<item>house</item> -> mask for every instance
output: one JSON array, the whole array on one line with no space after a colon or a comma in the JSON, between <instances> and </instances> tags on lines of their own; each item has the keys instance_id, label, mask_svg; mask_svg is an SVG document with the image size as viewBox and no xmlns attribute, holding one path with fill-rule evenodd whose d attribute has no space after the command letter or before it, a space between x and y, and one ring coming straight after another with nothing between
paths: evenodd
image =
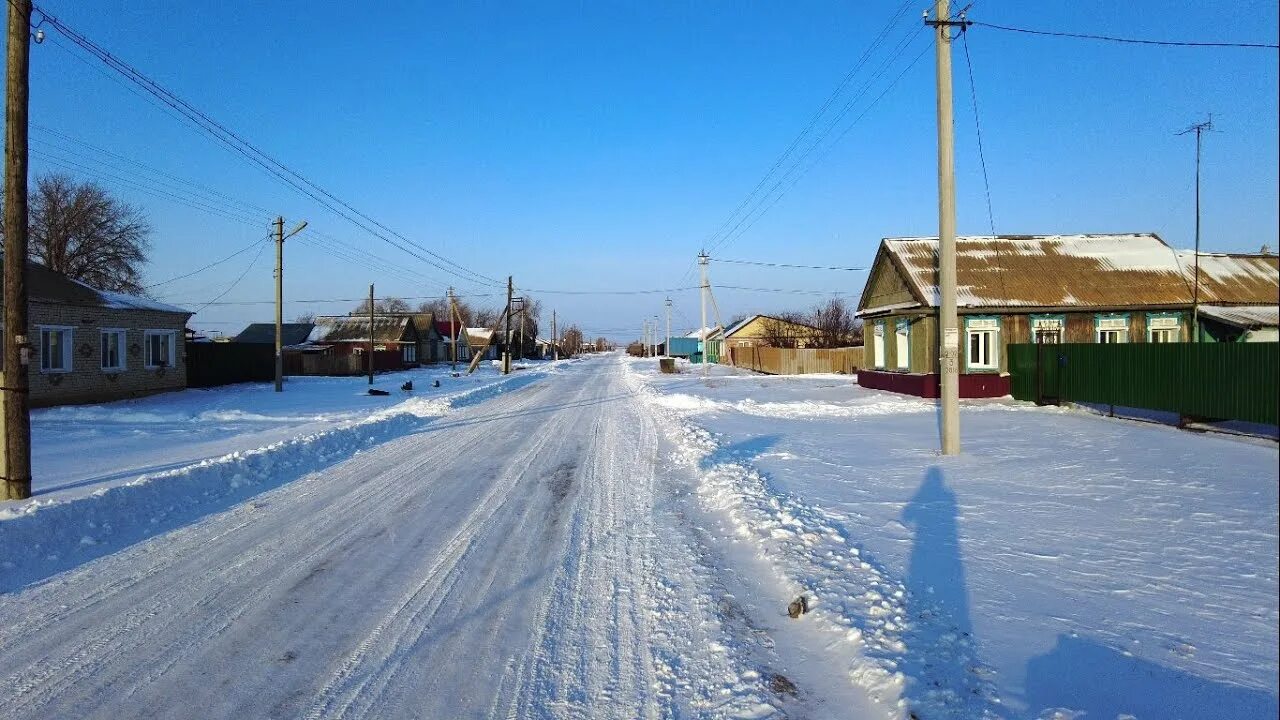
<instances>
[{"instance_id":1,"label":"house","mask_svg":"<svg viewBox=\"0 0 1280 720\"><path fill-rule=\"evenodd\" d=\"M427 312L425 313L414 313L410 315L419 334L417 357L418 362L423 364L440 362L449 360L448 345L445 338L448 334L448 329L442 334L437 328L437 322L434 313Z\"/></svg>"},{"instance_id":2,"label":"house","mask_svg":"<svg viewBox=\"0 0 1280 720\"><path fill-rule=\"evenodd\" d=\"M1198 311L1204 339L1223 342L1280 342L1280 305L1261 306L1200 305Z\"/></svg>"},{"instance_id":3,"label":"house","mask_svg":"<svg viewBox=\"0 0 1280 720\"><path fill-rule=\"evenodd\" d=\"M1045 342L1102 343L1143 342L1182 342L1191 339L1191 314L1196 295L1196 255L1173 250L1154 233L1133 234L957 237L957 283L960 361L960 392L962 397L998 397L1009 393L1006 346L1010 343ZM864 333L869 369L859 372L860 385L930 397L938 397L937 238L888 238L881 242L856 313L866 326ZM1280 271L1274 254L1200 254L1198 300L1213 314L1220 305L1258 318L1259 306L1274 307L1280 290ZM1214 324L1223 322L1206 313L1201 339L1214 339Z\"/></svg>"},{"instance_id":4,"label":"house","mask_svg":"<svg viewBox=\"0 0 1280 720\"><path fill-rule=\"evenodd\" d=\"M98 290L34 262L27 263L29 341L32 349L29 373L30 403L32 407L113 401L186 388L186 370L184 332L191 311L142 297Z\"/></svg>"},{"instance_id":5,"label":"house","mask_svg":"<svg viewBox=\"0 0 1280 720\"><path fill-rule=\"evenodd\" d=\"M252 323L233 338L230 342L256 344L269 344L274 346L275 340L275 323ZM282 346L299 345L306 342L315 327L315 323L283 323L281 335L282 339Z\"/></svg>"},{"instance_id":6,"label":"house","mask_svg":"<svg viewBox=\"0 0 1280 720\"><path fill-rule=\"evenodd\" d=\"M732 361L735 351L740 352L753 347L774 347L803 348L813 343L820 329L809 325L772 316L756 314L748 317L725 329L721 338L728 349L727 358L722 358L721 362Z\"/></svg>"},{"instance_id":7,"label":"house","mask_svg":"<svg viewBox=\"0 0 1280 720\"><path fill-rule=\"evenodd\" d=\"M372 319L372 338L370 328L371 317L355 315L319 316L315 318L315 326L306 343L290 347L291 351L307 354L319 353L334 358L359 358L361 362L351 364L357 375L361 364L367 364L367 354L372 339L374 353L374 369L378 371L398 370L418 366L419 333L412 317L408 315L375 315Z\"/></svg>"}]
</instances>

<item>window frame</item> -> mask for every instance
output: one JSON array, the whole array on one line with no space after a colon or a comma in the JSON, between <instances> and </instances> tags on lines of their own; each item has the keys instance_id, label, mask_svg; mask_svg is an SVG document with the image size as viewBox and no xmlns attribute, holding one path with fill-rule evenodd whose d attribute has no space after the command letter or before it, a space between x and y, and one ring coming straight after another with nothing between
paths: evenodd
<instances>
[{"instance_id":1,"label":"window frame","mask_svg":"<svg viewBox=\"0 0 1280 720\"><path fill-rule=\"evenodd\" d=\"M885 330L885 324L882 320L873 324L873 360L874 368L879 369L885 369L886 365Z\"/></svg>"},{"instance_id":2,"label":"window frame","mask_svg":"<svg viewBox=\"0 0 1280 720\"><path fill-rule=\"evenodd\" d=\"M1150 343L1155 342L1154 337L1157 332L1167 332L1172 334L1171 339L1159 342L1172 343L1181 342L1182 326L1182 314L1174 311L1169 313L1146 313L1146 341ZM1172 326L1164 326L1168 324L1163 322L1161 327L1153 327L1154 321L1168 321L1173 320Z\"/></svg>"},{"instance_id":3,"label":"window frame","mask_svg":"<svg viewBox=\"0 0 1280 720\"><path fill-rule=\"evenodd\" d=\"M997 316L964 316L965 342L965 372L996 373L1000 372L1001 359L1000 344L1002 332L1002 319ZM972 353L972 336L980 334L991 335L987 351L987 362L980 364L973 362ZM981 326L975 327L981 321Z\"/></svg>"},{"instance_id":4,"label":"window frame","mask_svg":"<svg viewBox=\"0 0 1280 720\"><path fill-rule=\"evenodd\" d=\"M99 344L100 356L100 369L104 372L121 372L127 370L127 328L99 328L100 340ZM115 335L118 339L118 347L119 365L109 366L105 363L107 359L103 342L110 335Z\"/></svg>"},{"instance_id":5,"label":"window frame","mask_svg":"<svg viewBox=\"0 0 1280 720\"><path fill-rule=\"evenodd\" d=\"M170 369L176 367L176 340L177 330L147 329L143 333L143 367L148 370L159 369ZM155 364L151 355L151 341L152 337L168 337L168 363L163 365Z\"/></svg>"},{"instance_id":6,"label":"window frame","mask_svg":"<svg viewBox=\"0 0 1280 720\"><path fill-rule=\"evenodd\" d=\"M416 344L410 343L405 343L402 347L402 361L406 363L412 363L417 362L417 348Z\"/></svg>"},{"instance_id":7,"label":"window frame","mask_svg":"<svg viewBox=\"0 0 1280 720\"><path fill-rule=\"evenodd\" d=\"M1032 343L1039 343L1037 323L1041 321L1057 321L1058 325L1056 328L1050 327L1044 328L1045 331L1058 331L1059 343L1065 342L1067 323L1067 317L1063 314L1031 314L1028 321L1029 341Z\"/></svg>"},{"instance_id":8,"label":"window frame","mask_svg":"<svg viewBox=\"0 0 1280 720\"><path fill-rule=\"evenodd\" d=\"M910 371L910 353L911 325L910 320L904 320L895 321L895 368L900 371Z\"/></svg>"},{"instance_id":9,"label":"window frame","mask_svg":"<svg viewBox=\"0 0 1280 720\"><path fill-rule=\"evenodd\" d=\"M1131 319L1129 313L1101 313L1095 315L1094 326L1095 324L1094 340L1095 344L1113 344L1102 342L1102 333L1114 331L1119 332L1117 344L1129 343L1131 339ZM1114 326L1114 321L1123 320L1123 327ZM1104 327L1103 322L1112 321L1113 326Z\"/></svg>"},{"instance_id":10,"label":"window frame","mask_svg":"<svg viewBox=\"0 0 1280 720\"><path fill-rule=\"evenodd\" d=\"M71 326L51 325L37 325L39 340L38 350L39 358L39 372L43 374L61 374L74 372L74 334L75 328ZM67 339L61 346L61 359L64 366L59 368L45 367L46 356L45 349L45 336L47 332L65 333Z\"/></svg>"}]
</instances>

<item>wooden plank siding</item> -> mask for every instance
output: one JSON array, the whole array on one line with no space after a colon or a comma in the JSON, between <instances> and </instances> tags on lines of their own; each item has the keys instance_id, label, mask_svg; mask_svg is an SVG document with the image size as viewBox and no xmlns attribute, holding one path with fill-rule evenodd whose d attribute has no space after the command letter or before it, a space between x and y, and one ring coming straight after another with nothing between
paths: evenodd
<instances>
[{"instance_id":1,"label":"wooden plank siding","mask_svg":"<svg viewBox=\"0 0 1280 720\"><path fill-rule=\"evenodd\" d=\"M863 347L824 349L793 349L752 346L731 349L737 367L774 375L791 375L821 373L854 374L863 366Z\"/></svg>"}]
</instances>

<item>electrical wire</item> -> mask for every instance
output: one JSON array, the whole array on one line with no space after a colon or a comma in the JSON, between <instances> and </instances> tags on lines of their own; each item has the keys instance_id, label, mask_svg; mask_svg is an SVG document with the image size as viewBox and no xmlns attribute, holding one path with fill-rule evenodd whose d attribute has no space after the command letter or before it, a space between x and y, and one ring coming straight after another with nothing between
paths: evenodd
<instances>
[{"instance_id":1,"label":"electrical wire","mask_svg":"<svg viewBox=\"0 0 1280 720\"><path fill-rule=\"evenodd\" d=\"M167 279L159 282L144 286L144 289L151 289L193 276L211 268L224 263L250 250L258 244L270 239L270 235L255 241L231 254L223 258L210 263L190 272Z\"/></svg>"},{"instance_id":2,"label":"electrical wire","mask_svg":"<svg viewBox=\"0 0 1280 720\"><path fill-rule=\"evenodd\" d=\"M971 98L974 115L977 146L983 178L990 230L993 238L996 234L994 220L990 187L987 164L985 158L982 130L970 51L967 41L967 32L962 31L961 35L965 56L971 93Z\"/></svg>"},{"instance_id":3,"label":"electrical wire","mask_svg":"<svg viewBox=\"0 0 1280 720\"><path fill-rule=\"evenodd\" d=\"M861 267L825 266L794 264L746 260L717 258L712 258L712 262L737 264L780 268L801 269L825 270L836 271L865 271L869 268Z\"/></svg>"},{"instance_id":4,"label":"electrical wire","mask_svg":"<svg viewBox=\"0 0 1280 720\"><path fill-rule=\"evenodd\" d=\"M197 314L207 307L214 304L238 285L256 264L258 260L267 246L264 242L259 248L258 252L250 263L245 269L227 289L210 301L198 307L192 314Z\"/></svg>"},{"instance_id":5,"label":"electrical wire","mask_svg":"<svg viewBox=\"0 0 1280 720\"><path fill-rule=\"evenodd\" d=\"M1175 41L1154 40L1102 35L1039 30L1006 26L992 23L972 21L970 25L1025 34L1076 39L1083 39L1118 43L1157 46L1215 48L1280 49L1280 45L1267 43L1237 42Z\"/></svg>"},{"instance_id":6,"label":"electrical wire","mask_svg":"<svg viewBox=\"0 0 1280 720\"><path fill-rule=\"evenodd\" d=\"M32 5L49 25L73 43L200 127L203 132L277 179L370 234L430 265L469 282L496 285L498 281L471 270L412 241L356 209L330 192L279 161L180 97L173 93L38 6Z\"/></svg>"}]
</instances>

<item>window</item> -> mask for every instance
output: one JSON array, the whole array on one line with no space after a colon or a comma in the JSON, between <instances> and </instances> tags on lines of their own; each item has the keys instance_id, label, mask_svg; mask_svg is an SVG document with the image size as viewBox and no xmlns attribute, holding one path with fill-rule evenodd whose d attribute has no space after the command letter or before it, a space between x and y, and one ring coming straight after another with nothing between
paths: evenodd
<instances>
[{"instance_id":1,"label":"window","mask_svg":"<svg viewBox=\"0 0 1280 720\"><path fill-rule=\"evenodd\" d=\"M968 359L967 368L973 370L999 370L999 353L998 349L999 331L999 321L995 318L967 318L965 322L967 337Z\"/></svg>"},{"instance_id":2,"label":"window","mask_svg":"<svg viewBox=\"0 0 1280 720\"><path fill-rule=\"evenodd\" d=\"M873 342L874 368L885 368L885 349L884 345L885 339L885 330L884 323L876 323L873 332Z\"/></svg>"},{"instance_id":3,"label":"window","mask_svg":"<svg viewBox=\"0 0 1280 720\"><path fill-rule=\"evenodd\" d=\"M100 333L101 369L107 371L117 371L125 369L126 332L121 329L102 329Z\"/></svg>"},{"instance_id":4,"label":"window","mask_svg":"<svg viewBox=\"0 0 1280 720\"><path fill-rule=\"evenodd\" d=\"M1127 315L1119 316L1100 316L1095 319L1096 335L1096 343L1105 344L1128 343L1129 319Z\"/></svg>"},{"instance_id":5,"label":"window","mask_svg":"<svg viewBox=\"0 0 1280 720\"><path fill-rule=\"evenodd\" d=\"M175 331L145 330L144 337L145 358L144 363L146 368L173 367L175 358L175 341L176 335Z\"/></svg>"},{"instance_id":6,"label":"window","mask_svg":"<svg viewBox=\"0 0 1280 720\"><path fill-rule=\"evenodd\" d=\"M40 332L40 371L45 372L68 372L72 370L72 329L60 327L41 327Z\"/></svg>"},{"instance_id":7,"label":"window","mask_svg":"<svg viewBox=\"0 0 1280 720\"><path fill-rule=\"evenodd\" d=\"M416 362L417 358L416 345L410 344L402 345L402 351L403 361L407 363Z\"/></svg>"},{"instance_id":8,"label":"window","mask_svg":"<svg viewBox=\"0 0 1280 720\"><path fill-rule=\"evenodd\" d=\"M1157 343L1175 343L1180 341L1180 316L1176 314L1147 314L1148 342Z\"/></svg>"},{"instance_id":9,"label":"window","mask_svg":"<svg viewBox=\"0 0 1280 720\"><path fill-rule=\"evenodd\" d=\"M895 349L896 353L896 367L900 370L908 370L910 357L909 348L909 323L906 321L900 321L896 323L896 331L895 335L896 343Z\"/></svg>"},{"instance_id":10,"label":"window","mask_svg":"<svg viewBox=\"0 0 1280 720\"><path fill-rule=\"evenodd\" d=\"M1031 343L1061 343L1066 318L1062 316L1042 316L1032 315L1030 319Z\"/></svg>"}]
</instances>

